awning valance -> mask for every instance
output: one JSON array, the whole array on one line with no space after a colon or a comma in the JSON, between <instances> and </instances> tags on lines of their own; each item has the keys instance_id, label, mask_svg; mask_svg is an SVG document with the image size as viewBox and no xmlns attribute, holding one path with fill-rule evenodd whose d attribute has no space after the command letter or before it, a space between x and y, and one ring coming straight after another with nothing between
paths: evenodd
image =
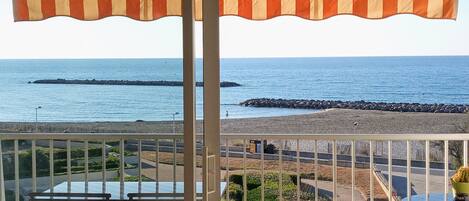
<instances>
[{"instance_id":1,"label":"awning valance","mask_svg":"<svg viewBox=\"0 0 469 201\"><path fill-rule=\"evenodd\" d=\"M431 19L456 19L458 0L220 0L220 16L239 16L251 20L264 20L273 18L279 16L297 16L305 19L314 20L320 20L329 18L334 16L348 14L370 19L380 19L399 14L412 14ZM43 20L55 16L68 16L82 20L96 20L111 16L126 16L138 20L146 21L153 20L168 16L182 16L182 0L13 0L14 4L15 16L15 21L28 21ZM195 14L196 20L202 20L202 0L195 0Z\"/></svg>"}]
</instances>

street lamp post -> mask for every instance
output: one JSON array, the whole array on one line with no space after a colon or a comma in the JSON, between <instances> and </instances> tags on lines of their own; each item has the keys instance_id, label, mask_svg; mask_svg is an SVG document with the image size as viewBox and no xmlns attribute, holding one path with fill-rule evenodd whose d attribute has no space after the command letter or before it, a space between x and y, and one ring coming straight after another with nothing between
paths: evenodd
<instances>
[{"instance_id":1,"label":"street lamp post","mask_svg":"<svg viewBox=\"0 0 469 201\"><path fill-rule=\"evenodd\" d=\"M43 108L41 107L43 106L39 106L35 108L35 131L37 134L38 130L38 110Z\"/></svg>"},{"instance_id":2,"label":"street lamp post","mask_svg":"<svg viewBox=\"0 0 469 201\"><path fill-rule=\"evenodd\" d=\"M173 170L176 170L176 166L177 164L176 160L177 148L177 143L176 138L174 138L173 143ZM178 112L176 112L172 114L172 125L173 133L175 136L176 131L175 126L175 116L181 114ZM173 192L176 192L176 171L173 171Z\"/></svg>"},{"instance_id":3,"label":"street lamp post","mask_svg":"<svg viewBox=\"0 0 469 201\"><path fill-rule=\"evenodd\" d=\"M172 118L173 122L172 120L172 126L173 134L177 133L176 132L175 123L175 116L181 114L178 112L176 112L172 114Z\"/></svg>"}]
</instances>

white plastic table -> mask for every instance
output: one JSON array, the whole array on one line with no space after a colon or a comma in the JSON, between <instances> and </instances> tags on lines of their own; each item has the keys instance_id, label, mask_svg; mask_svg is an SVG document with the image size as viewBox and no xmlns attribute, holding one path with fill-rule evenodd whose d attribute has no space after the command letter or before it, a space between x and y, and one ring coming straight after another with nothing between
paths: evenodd
<instances>
[{"instance_id":1,"label":"white plastic table","mask_svg":"<svg viewBox=\"0 0 469 201\"><path fill-rule=\"evenodd\" d=\"M174 192L174 182L158 182L158 191L156 191L156 182L142 182L140 188L138 182L124 182L123 188L124 190L122 193L121 190L120 182L106 182L106 193L111 193L111 199L121 199L121 194L124 199L128 199L127 196L128 193L153 193L158 192L163 193L184 193L184 182L175 182L176 187ZM88 182L88 190L86 193L102 193L103 186L103 182ZM85 186L85 182L71 182L70 192L75 193L85 193ZM68 182L64 182L54 187L53 192L56 193L64 192L68 192ZM202 182L196 182L196 193L202 193ZM223 192L226 186L226 182L220 182L221 191ZM44 192L50 192L50 188L49 190Z\"/></svg>"},{"instance_id":2,"label":"white plastic table","mask_svg":"<svg viewBox=\"0 0 469 201\"><path fill-rule=\"evenodd\" d=\"M429 201L444 201L444 193L431 193L429 199ZM411 196L411 201L425 201L425 194L421 195L417 195ZM448 196L448 201L452 201L453 200L453 196L452 193L449 193ZM405 198L401 200L403 201L407 201L410 199Z\"/></svg>"}]
</instances>

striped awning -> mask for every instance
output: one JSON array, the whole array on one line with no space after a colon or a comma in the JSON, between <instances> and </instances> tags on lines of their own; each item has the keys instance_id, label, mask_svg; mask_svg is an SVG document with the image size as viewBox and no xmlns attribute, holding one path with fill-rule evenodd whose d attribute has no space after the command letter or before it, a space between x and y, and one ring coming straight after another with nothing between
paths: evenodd
<instances>
[{"instance_id":1,"label":"striped awning","mask_svg":"<svg viewBox=\"0 0 469 201\"><path fill-rule=\"evenodd\" d=\"M251 20L264 20L273 18L279 16L295 16L311 20L320 20L343 14L353 15L370 19L380 19L399 14L412 14L431 19L456 19L458 0L220 0L220 16L239 16ZM15 16L15 21L28 21L43 20L55 16L68 16L82 20L96 20L111 16L126 16L138 20L145 21L154 20L168 16L182 16L182 0L13 0L14 4ZM202 0L195 0L196 8L195 7L196 20L202 20Z\"/></svg>"}]
</instances>

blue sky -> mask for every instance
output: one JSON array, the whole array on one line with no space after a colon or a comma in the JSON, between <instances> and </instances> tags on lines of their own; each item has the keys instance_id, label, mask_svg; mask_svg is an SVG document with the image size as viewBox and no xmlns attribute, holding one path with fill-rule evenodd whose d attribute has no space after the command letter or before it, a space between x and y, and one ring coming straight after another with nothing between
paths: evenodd
<instances>
[{"instance_id":1,"label":"blue sky","mask_svg":"<svg viewBox=\"0 0 469 201\"><path fill-rule=\"evenodd\" d=\"M458 20L429 20L414 16L406 15L397 16L382 20L366 20L351 16L340 16L324 21L309 21L293 17L281 17L267 21L249 21L235 17L222 17L221 22L221 56L225 58L264 57L303 57L358 56L447 55L469 55L469 0L460 0ZM120 17L114 17L99 21L89 22L84 22L62 17L40 22L28 22L14 23L12 14L11 1L0 1L0 58L175 58L182 56L182 36L181 17L171 17L151 22L139 22ZM202 52L201 39L201 22L196 24L197 45L196 53L199 58Z\"/></svg>"}]
</instances>

